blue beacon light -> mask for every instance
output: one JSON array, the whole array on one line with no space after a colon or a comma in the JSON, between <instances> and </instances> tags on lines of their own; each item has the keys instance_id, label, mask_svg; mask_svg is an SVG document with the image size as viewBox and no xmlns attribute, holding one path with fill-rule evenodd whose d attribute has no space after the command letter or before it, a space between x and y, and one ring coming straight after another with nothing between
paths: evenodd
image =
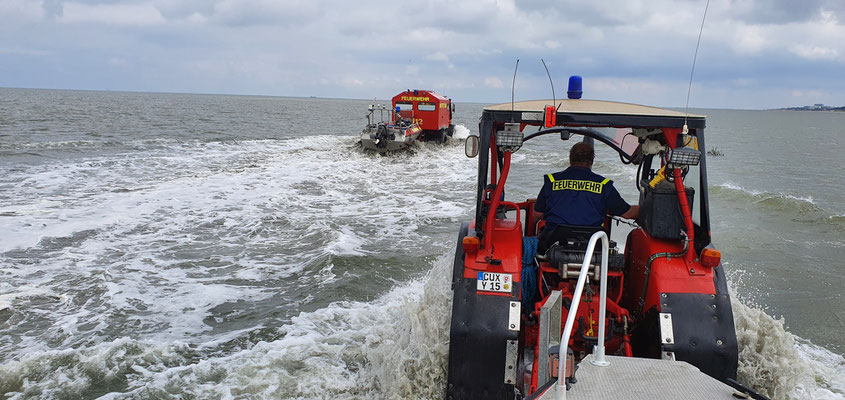
<instances>
[{"instance_id":1,"label":"blue beacon light","mask_svg":"<svg viewBox=\"0 0 845 400\"><path fill-rule=\"evenodd\" d=\"M582 77L577 75L572 75L574 76L570 76L568 90L567 94L569 99L580 99L582 96Z\"/></svg>"}]
</instances>

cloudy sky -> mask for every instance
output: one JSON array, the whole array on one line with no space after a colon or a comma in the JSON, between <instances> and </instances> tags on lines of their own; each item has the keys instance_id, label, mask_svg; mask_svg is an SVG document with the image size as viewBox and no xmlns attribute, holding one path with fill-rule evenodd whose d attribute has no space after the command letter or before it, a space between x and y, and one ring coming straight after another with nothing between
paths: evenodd
<instances>
[{"instance_id":1,"label":"cloudy sky","mask_svg":"<svg viewBox=\"0 0 845 400\"><path fill-rule=\"evenodd\" d=\"M496 103L510 101L514 63L520 59L515 91L517 99L551 98L551 90L540 59L545 59L554 80L557 98L565 94L568 75L583 75L585 98L617 100L664 106L684 106L696 43L707 0L363 0L0 0L0 87L10 87L365 98L387 98L406 88L430 88L444 93L459 102ZM701 40L690 99L690 107L760 109L820 103L845 106L845 0L711 0Z\"/></svg>"}]
</instances>

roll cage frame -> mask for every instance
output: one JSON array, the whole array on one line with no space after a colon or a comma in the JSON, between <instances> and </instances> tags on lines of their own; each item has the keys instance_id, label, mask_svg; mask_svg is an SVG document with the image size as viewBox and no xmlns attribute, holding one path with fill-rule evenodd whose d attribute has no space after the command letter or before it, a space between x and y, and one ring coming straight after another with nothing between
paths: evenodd
<instances>
[{"instance_id":1,"label":"roll cage frame","mask_svg":"<svg viewBox=\"0 0 845 400\"><path fill-rule=\"evenodd\" d=\"M697 115L682 115L676 112L666 111L675 115L644 115L600 113L569 112L558 109L556 116L556 126L525 135L523 141L554 133L567 134L579 134L603 143L618 153L623 163L638 163L640 168L651 166L651 156L646 156L645 160L634 160L608 137L591 128L625 128L655 130L655 133L648 137L672 148L683 146L681 134L686 124L688 130L687 134L696 137L701 154L699 166L699 224L694 228L697 238L695 248L700 249L711 244L708 191L706 169L705 141L704 137L705 117ZM489 209L499 209L501 203L510 203L504 201L502 194L507 178L510 165L511 152L502 150L496 146L496 132L503 129L506 123L519 123L521 132L528 126L543 126L543 121L537 117L539 111L509 110L493 110L485 108L479 121L479 138L477 191L475 223L476 234L482 241L482 247L486 247L484 237L486 232L492 231L493 222L498 213L490 213ZM641 182L636 182L638 189Z\"/></svg>"}]
</instances>

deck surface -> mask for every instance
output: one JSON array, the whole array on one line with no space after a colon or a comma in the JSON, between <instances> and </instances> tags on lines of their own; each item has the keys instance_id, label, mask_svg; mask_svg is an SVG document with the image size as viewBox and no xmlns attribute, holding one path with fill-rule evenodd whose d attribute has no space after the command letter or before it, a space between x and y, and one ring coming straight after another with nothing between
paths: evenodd
<instances>
[{"instance_id":1,"label":"deck surface","mask_svg":"<svg viewBox=\"0 0 845 400\"><path fill-rule=\"evenodd\" d=\"M701 372L695 367L685 362L650 359L607 356L610 365L606 367L598 367L589 362L594 356L590 355L581 362L575 374L577 381L566 394L566 400L588 400L602 399L637 400L642 399L659 400L663 399L670 400L705 400L734 399L735 389ZM554 387L538 399L555 399Z\"/></svg>"}]
</instances>

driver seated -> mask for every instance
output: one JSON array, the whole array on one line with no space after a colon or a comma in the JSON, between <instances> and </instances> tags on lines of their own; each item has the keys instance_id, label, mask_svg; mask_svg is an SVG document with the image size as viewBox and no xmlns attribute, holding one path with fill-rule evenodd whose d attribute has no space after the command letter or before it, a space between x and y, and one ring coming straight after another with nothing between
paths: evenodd
<instances>
[{"instance_id":1,"label":"driver seated","mask_svg":"<svg viewBox=\"0 0 845 400\"><path fill-rule=\"evenodd\" d=\"M543 185L533 209L544 214L545 226L538 235L538 254L544 254L550 245L556 241L553 234L558 225L570 225L596 227L601 227L607 214L619 216L628 219L636 219L639 213L639 205L630 206L621 196L614 186L612 181L591 171L594 159L594 148L589 142L578 142L570 150L569 157L570 167L562 171L546 175Z\"/></svg>"}]
</instances>

